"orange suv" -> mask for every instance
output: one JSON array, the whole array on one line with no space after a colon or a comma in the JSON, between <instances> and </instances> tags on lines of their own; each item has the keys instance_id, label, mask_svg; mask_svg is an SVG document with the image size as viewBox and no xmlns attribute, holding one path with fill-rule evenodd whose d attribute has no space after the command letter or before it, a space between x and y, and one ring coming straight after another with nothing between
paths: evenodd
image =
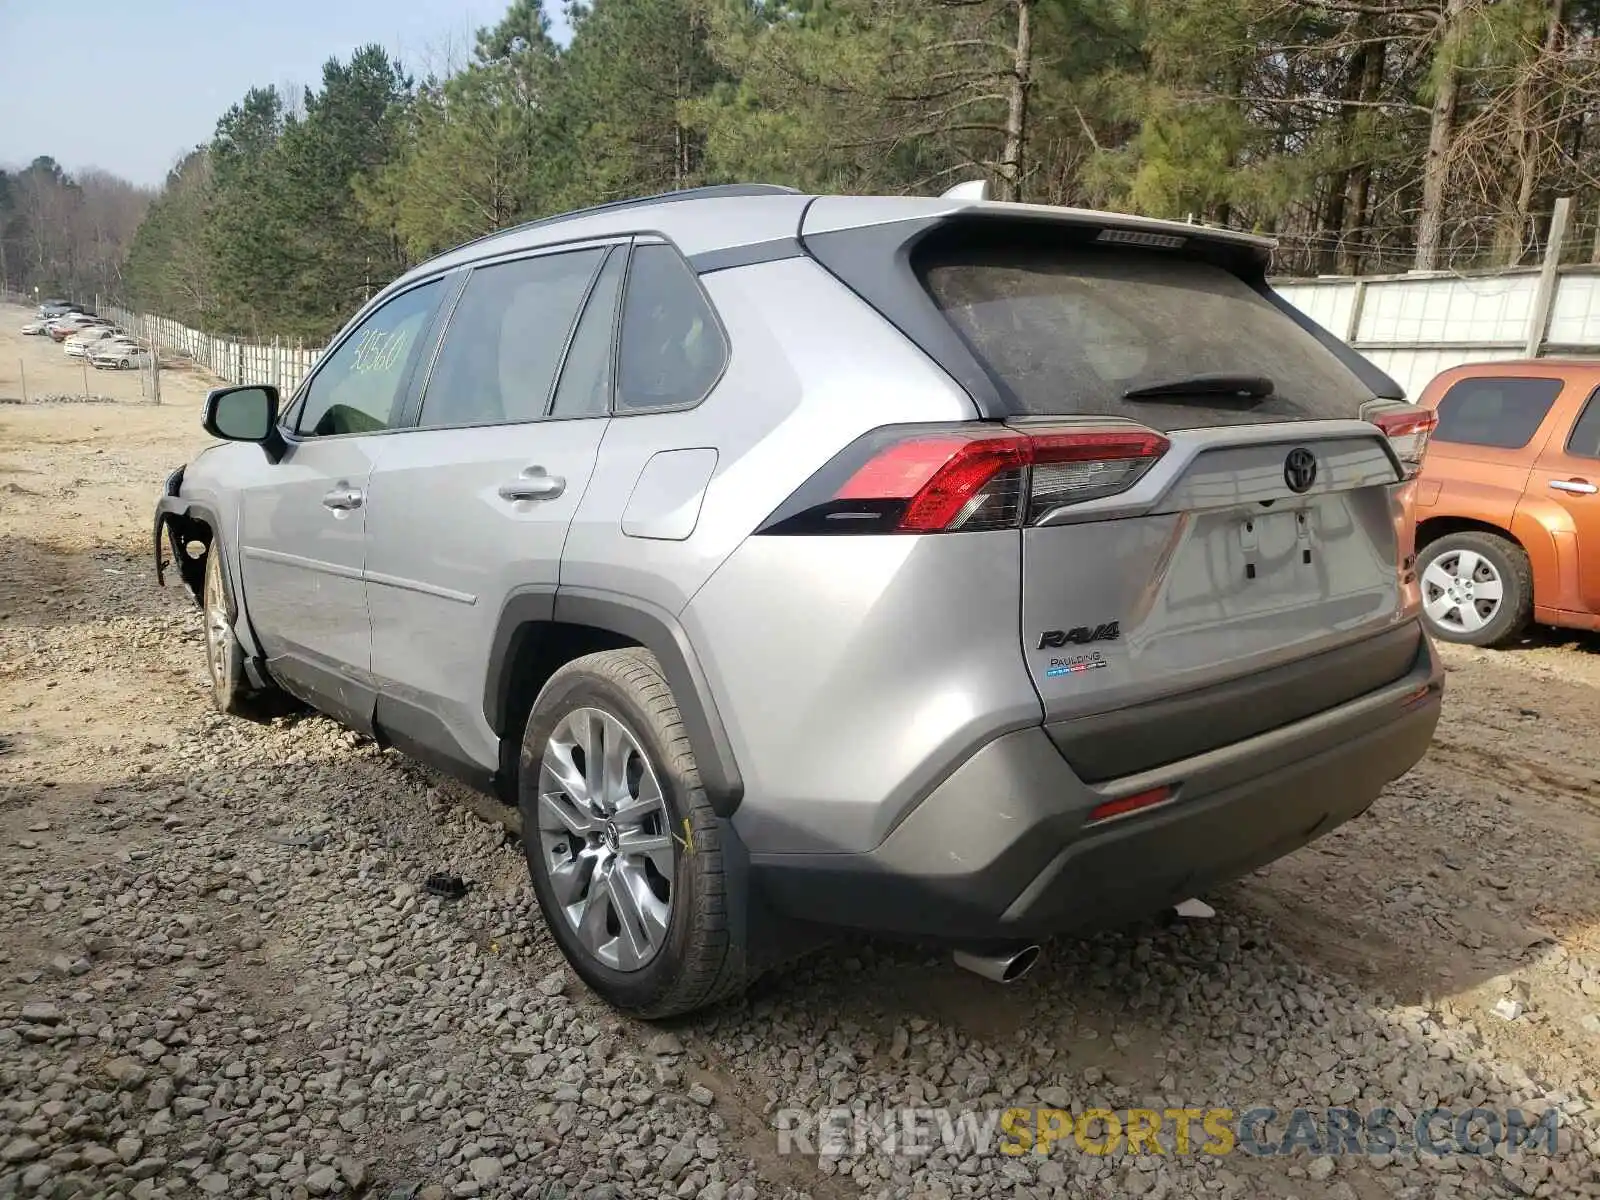
<instances>
[{"instance_id":1,"label":"orange suv","mask_svg":"<svg viewBox=\"0 0 1600 1200\"><path fill-rule=\"evenodd\" d=\"M1501 645L1517 637L1532 622L1592 630L1600 626L1600 361L1540 360L1465 365L1443 372L1429 383L1419 402L1439 416L1416 487L1418 565L1425 618L1432 633L1443 640L1481 646Z\"/></svg>"}]
</instances>

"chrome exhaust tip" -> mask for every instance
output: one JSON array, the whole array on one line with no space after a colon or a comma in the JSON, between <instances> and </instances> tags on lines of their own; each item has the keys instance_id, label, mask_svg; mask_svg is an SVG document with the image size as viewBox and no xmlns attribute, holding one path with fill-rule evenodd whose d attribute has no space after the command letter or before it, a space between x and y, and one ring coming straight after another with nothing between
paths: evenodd
<instances>
[{"instance_id":1,"label":"chrome exhaust tip","mask_svg":"<svg viewBox=\"0 0 1600 1200\"><path fill-rule=\"evenodd\" d=\"M1027 944L1022 947L994 954L960 950L953 951L953 960L956 965L992 981L1007 984L1015 982L1028 973L1038 960L1042 949L1037 944Z\"/></svg>"}]
</instances>

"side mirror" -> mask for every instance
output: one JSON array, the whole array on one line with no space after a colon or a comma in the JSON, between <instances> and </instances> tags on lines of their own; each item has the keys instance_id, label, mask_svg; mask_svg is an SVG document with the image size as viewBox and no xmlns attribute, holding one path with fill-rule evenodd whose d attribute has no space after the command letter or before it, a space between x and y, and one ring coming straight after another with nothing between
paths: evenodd
<instances>
[{"instance_id":1,"label":"side mirror","mask_svg":"<svg viewBox=\"0 0 1600 1200\"><path fill-rule=\"evenodd\" d=\"M269 458L275 462L282 456L283 442L277 427L279 391L271 385L245 385L214 389L207 394L203 423L204 429L214 436L227 440L262 444Z\"/></svg>"}]
</instances>

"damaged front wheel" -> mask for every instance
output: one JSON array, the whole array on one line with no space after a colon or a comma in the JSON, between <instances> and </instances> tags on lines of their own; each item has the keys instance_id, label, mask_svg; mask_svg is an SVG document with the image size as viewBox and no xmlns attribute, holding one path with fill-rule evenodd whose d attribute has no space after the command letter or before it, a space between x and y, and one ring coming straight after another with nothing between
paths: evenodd
<instances>
[{"instance_id":1,"label":"damaged front wheel","mask_svg":"<svg viewBox=\"0 0 1600 1200\"><path fill-rule=\"evenodd\" d=\"M245 672L243 651L235 632L237 609L225 580L221 542L214 538L206 556L202 605L208 670L214 706L223 714L251 718L265 715L271 697L251 687Z\"/></svg>"}]
</instances>

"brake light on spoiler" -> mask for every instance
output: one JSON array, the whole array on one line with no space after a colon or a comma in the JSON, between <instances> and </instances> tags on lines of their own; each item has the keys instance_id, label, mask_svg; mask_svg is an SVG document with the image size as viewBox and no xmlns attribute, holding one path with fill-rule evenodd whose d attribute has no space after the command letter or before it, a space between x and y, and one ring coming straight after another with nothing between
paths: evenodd
<instances>
[{"instance_id":1,"label":"brake light on spoiler","mask_svg":"<svg viewBox=\"0 0 1600 1200\"><path fill-rule=\"evenodd\" d=\"M1058 507L1125 492L1140 480L1171 445L1158 433L1127 423L1091 426L1017 428L968 423L942 426L891 426L868 433L845 449L785 501L757 531L768 534L937 533L1020 528Z\"/></svg>"}]
</instances>

